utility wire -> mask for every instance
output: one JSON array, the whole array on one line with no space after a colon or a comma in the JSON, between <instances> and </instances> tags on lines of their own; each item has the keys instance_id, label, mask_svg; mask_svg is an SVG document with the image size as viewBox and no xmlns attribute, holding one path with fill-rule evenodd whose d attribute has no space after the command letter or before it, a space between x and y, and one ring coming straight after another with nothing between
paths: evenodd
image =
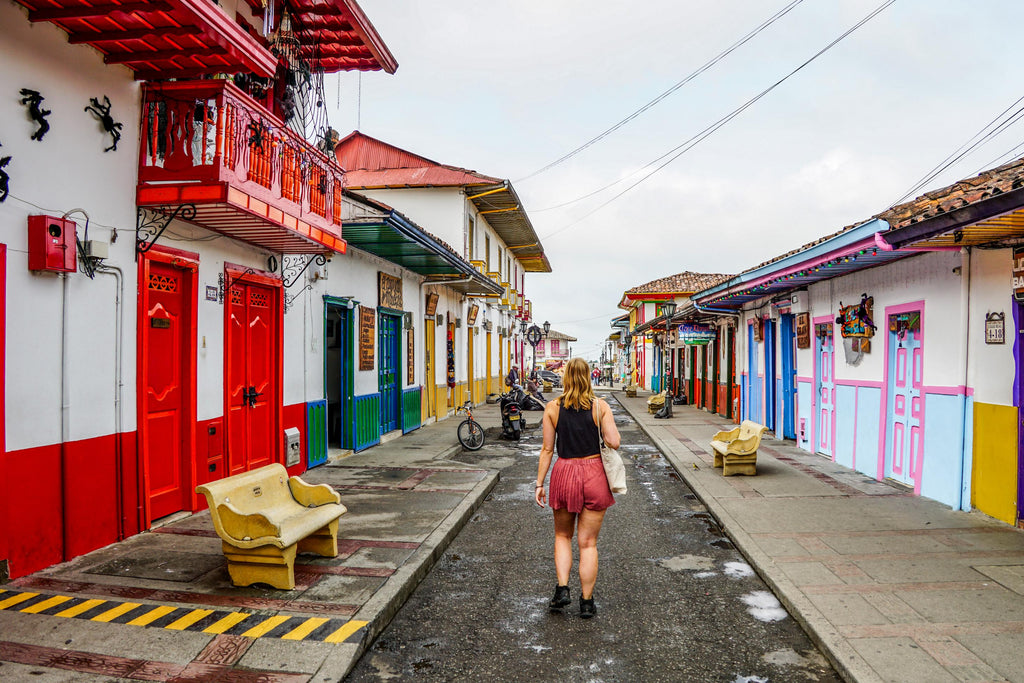
<instances>
[{"instance_id":1,"label":"utility wire","mask_svg":"<svg viewBox=\"0 0 1024 683\"><path fill-rule=\"evenodd\" d=\"M805 0L793 0L788 4L728 48L662 93L615 124L588 141L545 166L513 182L518 183L532 178L564 162L598 142L650 109L723 59L750 40L804 1Z\"/></svg>"},{"instance_id":2,"label":"utility wire","mask_svg":"<svg viewBox=\"0 0 1024 683\"><path fill-rule=\"evenodd\" d=\"M694 136L642 167L647 168L667 158L666 160L635 182L579 218L556 230L543 236L542 239L547 239L577 224L613 202L657 173L708 137L790 78L890 6L897 0L887 0L878 7L789 73L730 113L709 126Z\"/></svg>"},{"instance_id":3,"label":"utility wire","mask_svg":"<svg viewBox=\"0 0 1024 683\"><path fill-rule=\"evenodd\" d=\"M891 204L890 208L902 203L914 195L941 173L973 151L1005 130L1024 115L1024 106L1020 106L1014 112L1004 119L1009 111L1024 101L1024 95L1001 112L981 129L918 180L914 185L897 200Z\"/></svg>"},{"instance_id":4,"label":"utility wire","mask_svg":"<svg viewBox=\"0 0 1024 683\"><path fill-rule=\"evenodd\" d=\"M976 175L985 170L999 166L1011 160L1016 158L1024 147L1024 142L1018 144L1011 149L1003 153L975 170L974 175Z\"/></svg>"}]
</instances>

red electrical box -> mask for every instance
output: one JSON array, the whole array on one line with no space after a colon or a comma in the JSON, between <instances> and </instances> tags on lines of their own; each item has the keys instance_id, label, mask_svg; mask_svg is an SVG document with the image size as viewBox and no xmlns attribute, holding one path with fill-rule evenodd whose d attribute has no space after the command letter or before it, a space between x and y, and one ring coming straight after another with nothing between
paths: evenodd
<instances>
[{"instance_id":1,"label":"red electrical box","mask_svg":"<svg viewBox=\"0 0 1024 683\"><path fill-rule=\"evenodd\" d=\"M30 215L28 219L28 266L30 270L37 271L64 272L77 272L76 248L76 222L64 218L42 215Z\"/></svg>"}]
</instances>

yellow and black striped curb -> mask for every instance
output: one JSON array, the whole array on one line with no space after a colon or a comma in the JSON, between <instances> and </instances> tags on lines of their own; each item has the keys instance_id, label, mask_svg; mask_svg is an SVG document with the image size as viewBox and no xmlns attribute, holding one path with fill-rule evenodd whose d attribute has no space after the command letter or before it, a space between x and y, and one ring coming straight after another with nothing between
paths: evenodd
<instances>
[{"instance_id":1,"label":"yellow and black striped curb","mask_svg":"<svg viewBox=\"0 0 1024 683\"><path fill-rule=\"evenodd\" d=\"M331 618L276 615L270 616L227 610L217 610L115 601L0 589L0 610L86 620L101 623L113 623L212 634L229 634L252 638L276 638L284 640L338 643L357 641L368 622Z\"/></svg>"}]
</instances>

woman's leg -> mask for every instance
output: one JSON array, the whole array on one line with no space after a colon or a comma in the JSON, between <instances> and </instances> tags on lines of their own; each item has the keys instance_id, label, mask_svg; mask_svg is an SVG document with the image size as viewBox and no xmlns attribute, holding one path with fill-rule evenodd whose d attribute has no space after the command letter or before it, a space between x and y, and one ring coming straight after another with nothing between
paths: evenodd
<instances>
[{"instance_id":1,"label":"woman's leg","mask_svg":"<svg viewBox=\"0 0 1024 683\"><path fill-rule=\"evenodd\" d=\"M578 519L577 540L580 554L579 569L581 584L581 598L586 599L591 599L596 581L598 569L598 561L597 540L606 510L592 510L584 509Z\"/></svg>"},{"instance_id":2,"label":"woman's leg","mask_svg":"<svg viewBox=\"0 0 1024 683\"><path fill-rule=\"evenodd\" d=\"M576 524L576 514L564 509L554 509L555 540L554 555L555 562L557 585L567 585L572 564L572 539Z\"/></svg>"}]
</instances>

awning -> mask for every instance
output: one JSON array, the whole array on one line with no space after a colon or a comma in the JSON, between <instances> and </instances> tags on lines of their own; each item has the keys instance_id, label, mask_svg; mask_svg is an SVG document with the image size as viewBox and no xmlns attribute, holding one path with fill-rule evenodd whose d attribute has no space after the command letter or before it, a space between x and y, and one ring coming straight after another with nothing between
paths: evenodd
<instances>
[{"instance_id":1,"label":"awning","mask_svg":"<svg viewBox=\"0 0 1024 683\"><path fill-rule=\"evenodd\" d=\"M399 64L355 0L289 0L287 6L302 29L298 39L303 43L300 56L314 67L327 72L351 70L370 71L382 70L390 74L395 73Z\"/></svg>"},{"instance_id":2,"label":"awning","mask_svg":"<svg viewBox=\"0 0 1024 683\"><path fill-rule=\"evenodd\" d=\"M140 1L117 0L16 0L28 9L31 22L50 22L67 32L71 44L89 44L104 55L105 64L124 64L141 80L184 78L223 72L249 72L265 77L274 76L277 58L252 37L217 4L208 0L160 0Z\"/></svg>"},{"instance_id":3,"label":"awning","mask_svg":"<svg viewBox=\"0 0 1024 683\"><path fill-rule=\"evenodd\" d=\"M467 189L467 196L494 229L515 256L522 263L525 272L552 272L552 268L545 254L539 238L512 185L507 181L500 184L489 186L475 186Z\"/></svg>"},{"instance_id":4,"label":"awning","mask_svg":"<svg viewBox=\"0 0 1024 683\"><path fill-rule=\"evenodd\" d=\"M346 191L342 216L344 238L349 244L423 276L431 283L442 284L467 295L496 297L503 294L503 288L480 272L471 264L460 257L439 239L428 233L394 209L354 193Z\"/></svg>"},{"instance_id":5,"label":"awning","mask_svg":"<svg viewBox=\"0 0 1024 683\"><path fill-rule=\"evenodd\" d=\"M1024 237L1024 187L1023 187L899 228L894 229L884 234L886 242L896 248L911 246L920 247L961 247L985 245L1007 239Z\"/></svg>"}]
</instances>

